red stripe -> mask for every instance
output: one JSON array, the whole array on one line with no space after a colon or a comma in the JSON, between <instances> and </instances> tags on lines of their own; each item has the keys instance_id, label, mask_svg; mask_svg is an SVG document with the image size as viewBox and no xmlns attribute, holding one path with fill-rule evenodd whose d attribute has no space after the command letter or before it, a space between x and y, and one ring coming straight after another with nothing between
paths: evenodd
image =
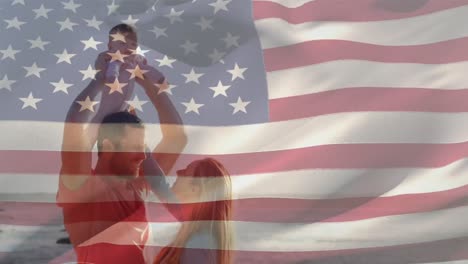
<instances>
[{"instance_id":1,"label":"red stripe","mask_svg":"<svg viewBox=\"0 0 468 264\"><path fill-rule=\"evenodd\" d=\"M264 50L264 58L266 71L270 72L338 60L363 60L392 63L405 63L440 64L464 61L468 60L468 55L464 48L468 45L468 37L423 45L401 46L385 46L341 40L315 40L282 47L272 48Z\"/></svg>"},{"instance_id":2,"label":"red stripe","mask_svg":"<svg viewBox=\"0 0 468 264\"><path fill-rule=\"evenodd\" d=\"M457 238L435 241L394 246L340 250L318 251L298 251L292 252L270 251L243 251L239 250L233 251L233 263L246 264L262 263L281 264L285 263L330 264L360 264L364 263L383 264L406 263L440 262L447 261L468 260L468 237ZM50 263L62 263L76 261L73 254L65 254L58 256L56 260L52 260L55 256L41 244L42 250L37 252L35 256L25 254L24 250L18 249L17 251L8 253L4 252L0 253L0 260L5 263L15 263L19 261L22 263L29 263L32 261L41 261L41 263L47 263L46 259L50 259ZM162 247L155 246L150 247L157 253ZM319 243L319 241L304 241L304 243ZM57 244L50 247L57 247Z\"/></svg>"},{"instance_id":3,"label":"red stripe","mask_svg":"<svg viewBox=\"0 0 468 264\"><path fill-rule=\"evenodd\" d=\"M280 252L238 251L234 252L236 260L235 263L276 263L280 264L285 263L318 264L360 264L364 263L381 264L406 263L415 263L445 261L451 261L468 259L468 237L459 238L421 243L394 246L341 250L318 251L302 252ZM304 243L320 243L320 241L304 241Z\"/></svg>"},{"instance_id":4,"label":"red stripe","mask_svg":"<svg viewBox=\"0 0 468 264\"><path fill-rule=\"evenodd\" d=\"M349 112L384 111L403 112L438 112L447 113L468 112L468 104L465 102L468 97L468 89L454 90L443 90L416 88L400 88L359 87L355 88L348 88L311 94L275 99L270 100L270 120L274 122L279 121L283 121L336 113Z\"/></svg>"},{"instance_id":5,"label":"red stripe","mask_svg":"<svg viewBox=\"0 0 468 264\"><path fill-rule=\"evenodd\" d=\"M318 168L333 168L337 169L350 168L384 168L407 167L442 167L468 156L468 142L444 144L344 144L318 146L288 150L253 153L221 155L197 155L187 154L181 155L174 168L182 168L191 161L207 157L212 157L222 162L232 175L261 173ZM60 163L60 151L14 151L2 150L0 154L0 163L1 173L43 173L58 174Z\"/></svg>"},{"instance_id":6,"label":"red stripe","mask_svg":"<svg viewBox=\"0 0 468 264\"><path fill-rule=\"evenodd\" d=\"M468 190L468 185L450 190L430 193L401 195L389 197L380 197L331 199L317 200L270 198L257 198L237 200L232 200L233 210L233 220L239 221L288 223L339 222L353 221L379 217L416 213L420 213L468 205L466 194ZM0 224L36 226L43 225L56 225L63 224L61 209L54 203L14 202L1 202L0 206L4 211L0 213ZM115 213L115 210L106 210L114 205L114 202L100 202L101 213L98 220L94 214L87 214L82 212L92 212L91 208L93 204L88 203L74 204L76 215L71 218L73 222L96 221L122 221ZM181 207L180 214L175 217L168 212L161 203L149 203L147 209L147 220L151 222L163 222L186 221L192 220L186 213L194 204L177 205ZM142 219L129 217L126 221L142 222ZM400 183L399 180L382 192L388 191ZM202 220L222 220L220 219L198 219ZM168 207L174 208L175 204ZM105 212L109 212L106 216Z\"/></svg>"},{"instance_id":7,"label":"red stripe","mask_svg":"<svg viewBox=\"0 0 468 264\"><path fill-rule=\"evenodd\" d=\"M295 8L289 8L274 2L266 1L253 1L254 20L270 18L280 18L292 24L296 24L314 21L378 21L407 18L423 15L461 6L468 4L468 0L452 0L448 1L432 0L355 0L351 1L341 0L316 0Z\"/></svg>"}]
</instances>

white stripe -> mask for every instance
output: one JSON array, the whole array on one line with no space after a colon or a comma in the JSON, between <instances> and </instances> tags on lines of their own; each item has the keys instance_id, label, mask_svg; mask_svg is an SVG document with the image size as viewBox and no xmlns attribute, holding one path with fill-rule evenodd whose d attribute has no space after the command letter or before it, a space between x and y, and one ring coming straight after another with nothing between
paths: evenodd
<instances>
[{"instance_id":1,"label":"white stripe","mask_svg":"<svg viewBox=\"0 0 468 264\"><path fill-rule=\"evenodd\" d=\"M431 169L421 169L415 168L363 170L359 169L352 170L326 169L319 169L235 176L231 177L233 199L258 198L285 198L308 199L328 199L366 197L389 197L398 195L428 193L450 190L464 186L468 184L468 174L466 173L468 165L468 159L464 159L441 168ZM35 202L49 202L54 203L58 184L58 175L32 175L20 174L12 175L0 174L0 201ZM175 177L168 177L170 182L173 182Z\"/></svg>"},{"instance_id":2,"label":"white stripe","mask_svg":"<svg viewBox=\"0 0 468 264\"><path fill-rule=\"evenodd\" d=\"M390 216L346 222L300 223L241 222L233 221L234 250L257 251L275 251L280 252L337 250L367 248L382 247L427 242L462 237L468 235L468 227L465 220L468 216L468 207L458 207L458 208L413 214ZM28 228L20 226L11 226L1 225L3 231L0 235L0 251L12 251L16 245L11 244L24 238L22 242L27 245L38 241L30 238L36 233ZM155 237L150 243L156 246L166 246L180 227L178 223L158 223L152 223L152 231ZM113 232L109 229L107 235L98 236L88 243L109 242L117 244L128 244L121 236L123 232ZM129 222L114 224L116 230L121 230L118 225L128 225Z\"/></svg>"},{"instance_id":3,"label":"white stripe","mask_svg":"<svg viewBox=\"0 0 468 264\"><path fill-rule=\"evenodd\" d=\"M343 88L360 87L419 88L450 90L465 89L468 87L468 77L466 73L468 62L463 62L433 65L429 64L401 63L388 63L353 60L346 60L342 61L335 61L276 71L267 73L267 79L270 99L275 99L315 93L335 90Z\"/></svg>"},{"instance_id":4,"label":"white stripe","mask_svg":"<svg viewBox=\"0 0 468 264\"><path fill-rule=\"evenodd\" d=\"M252 0L255 2L270 2L277 3L285 7L290 8L296 8L301 6L309 2L313 2L317 0L266 0L268 1L262 0Z\"/></svg>"},{"instance_id":5,"label":"white stripe","mask_svg":"<svg viewBox=\"0 0 468 264\"><path fill-rule=\"evenodd\" d=\"M298 24L290 24L282 19L276 18L271 18L259 20L255 22L256 29L260 37L261 44L263 49L286 46L308 41L315 40L334 39L361 42L379 45L393 46L408 45L418 45L438 42L468 36L468 28L459 25L468 24L468 6L464 6L415 17L383 21L361 22L351 22L317 21Z\"/></svg>"},{"instance_id":6,"label":"white stripe","mask_svg":"<svg viewBox=\"0 0 468 264\"><path fill-rule=\"evenodd\" d=\"M360 112L356 113L343 113L286 121L261 124L225 127L206 127L186 126L188 138L188 144L182 153L189 154L221 154L252 153L293 149L332 144L387 143L455 143L468 141L468 113L372 112ZM60 151L62 138L63 125L59 123L45 122L22 122L2 121L0 127L2 134L0 138L0 150L35 150ZM159 125L148 125L146 135L148 145L153 148L160 139Z\"/></svg>"}]
</instances>

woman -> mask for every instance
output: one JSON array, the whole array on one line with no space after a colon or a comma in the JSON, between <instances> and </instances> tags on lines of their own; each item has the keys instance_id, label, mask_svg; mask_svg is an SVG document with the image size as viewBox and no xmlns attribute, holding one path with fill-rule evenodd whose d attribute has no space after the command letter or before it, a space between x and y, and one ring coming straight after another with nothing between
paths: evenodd
<instances>
[{"instance_id":1,"label":"woman","mask_svg":"<svg viewBox=\"0 0 468 264\"><path fill-rule=\"evenodd\" d=\"M194 263L216 263L227 264L231 263L231 255L230 250L232 246L232 238L230 222L231 218L231 182L229 174L222 164L216 160L211 158L207 158L190 163L185 169L176 171L178 176L172 188L179 201L188 205L184 210L185 220L182 225L173 242L168 246L162 249L154 260L154 264L165 263L175 264Z\"/></svg>"}]
</instances>

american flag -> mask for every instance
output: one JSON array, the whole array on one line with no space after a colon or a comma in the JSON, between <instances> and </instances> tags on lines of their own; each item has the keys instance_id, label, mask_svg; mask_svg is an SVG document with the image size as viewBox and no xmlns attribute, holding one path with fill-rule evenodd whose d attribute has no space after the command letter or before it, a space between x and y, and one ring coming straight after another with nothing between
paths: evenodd
<instances>
[{"instance_id":1,"label":"american flag","mask_svg":"<svg viewBox=\"0 0 468 264\"><path fill-rule=\"evenodd\" d=\"M35 255L27 263L62 262L69 257L67 249L55 244L53 253L44 252L46 234L60 229L60 211L46 193L55 195L59 170L61 136L65 114L75 95L89 82L86 74L98 53L106 50L108 29L121 22L133 23L139 31L140 51L168 77L174 87L169 91L187 126L189 143L176 167L181 167L196 158L212 156L222 161L233 175L235 243L235 263L465 263L468 259L466 180L467 102L465 49L468 37L468 0L258 0L131 1L62 1L2 0L1 4L0 49L0 130L1 206L0 261L13 262L27 254ZM131 103L143 118L157 129L155 114L139 90ZM172 222L154 221L155 235L170 229ZM144 12L137 12L137 3L144 7ZM153 145L159 139L149 138Z\"/></svg>"}]
</instances>

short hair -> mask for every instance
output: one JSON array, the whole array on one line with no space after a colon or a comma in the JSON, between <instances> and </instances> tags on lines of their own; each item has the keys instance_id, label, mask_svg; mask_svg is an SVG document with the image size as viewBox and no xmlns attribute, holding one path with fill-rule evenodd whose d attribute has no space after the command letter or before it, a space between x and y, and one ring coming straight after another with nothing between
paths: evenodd
<instances>
[{"instance_id":1,"label":"short hair","mask_svg":"<svg viewBox=\"0 0 468 264\"><path fill-rule=\"evenodd\" d=\"M144 124L141 119L137 116L129 112L125 111L120 112L112 113L104 117L99 128L97 140L98 155L101 151L102 147L102 143L104 139L108 139L116 145L123 135L125 131L125 126L130 126L136 128L144 128Z\"/></svg>"},{"instance_id":2,"label":"short hair","mask_svg":"<svg viewBox=\"0 0 468 264\"><path fill-rule=\"evenodd\" d=\"M136 34L136 30L133 26L123 23L122 23L113 27L109 32L109 34L112 34L116 32L127 33L132 33Z\"/></svg>"},{"instance_id":3,"label":"short hair","mask_svg":"<svg viewBox=\"0 0 468 264\"><path fill-rule=\"evenodd\" d=\"M112 34L119 32L127 36L129 35L135 39L135 41L137 41L137 37L136 28L130 25L122 23L115 26L109 31L109 35Z\"/></svg>"}]
</instances>

